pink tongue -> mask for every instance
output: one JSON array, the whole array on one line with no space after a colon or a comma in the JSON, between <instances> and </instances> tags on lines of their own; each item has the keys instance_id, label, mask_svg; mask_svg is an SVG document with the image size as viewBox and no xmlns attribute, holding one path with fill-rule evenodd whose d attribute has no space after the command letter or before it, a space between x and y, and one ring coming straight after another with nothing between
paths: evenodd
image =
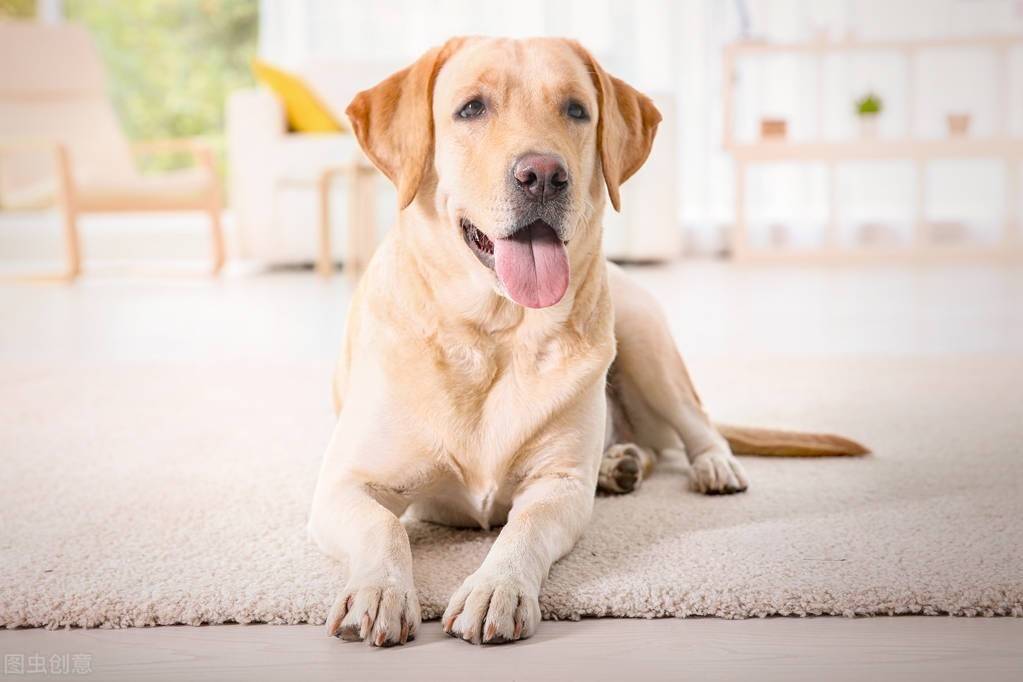
<instances>
[{"instance_id":1,"label":"pink tongue","mask_svg":"<svg viewBox=\"0 0 1023 682\"><path fill-rule=\"evenodd\" d=\"M495 271L511 298L521 305L532 308L548 307L559 302L567 290L569 279L569 265L565 247L550 227L542 222L536 222L518 231L510 238L494 240Z\"/></svg>"}]
</instances>

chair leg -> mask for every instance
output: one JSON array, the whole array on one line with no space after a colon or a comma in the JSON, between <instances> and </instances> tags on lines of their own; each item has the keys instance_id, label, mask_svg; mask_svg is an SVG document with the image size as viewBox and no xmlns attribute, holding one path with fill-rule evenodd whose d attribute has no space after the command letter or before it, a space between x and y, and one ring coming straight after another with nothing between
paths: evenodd
<instances>
[{"instance_id":1,"label":"chair leg","mask_svg":"<svg viewBox=\"0 0 1023 682\"><path fill-rule=\"evenodd\" d=\"M318 274L326 279L332 275L333 268L331 243L330 206L330 188L333 174L329 169L321 175L319 183L320 215L319 249L316 267Z\"/></svg>"},{"instance_id":2,"label":"chair leg","mask_svg":"<svg viewBox=\"0 0 1023 682\"><path fill-rule=\"evenodd\" d=\"M353 286L358 282L364 268L363 257L363 237L362 232L364 221L363 217L361 192L360 171L358 162L352 161L348 176L348 214L347 218L348 240L345 264L345 273Z\"/></svg>"},{"instance_id":3,"label":"chair leg","mask_svg":"<svg viewBox=\"0 0 1023 682\"><path fill-rule=\"evenodd\" d=\"M360 195L362 202L362 226L361 231L363 243L362 254L362 271L366 270L376 250L377 242L376 197L377 173L372 167L362 167L360 171L361 188Z\"/></svg>"},{"instance_id":4,"label":"chair leg","mask_svg":"<svg viewBox=\"0 0 1023 682\"><path fill-rule=\"evenodd\" d=\"M61 215L64 236L67 267L65 272L64 279L69 282L73 281L81 274L81 253L78 226L77 196L72 178L69 153L65 146L58 144L54 150L54 158L58 187L57 205Z\"/></svg>"},{"instance_id":5,"label":"chair leg","mask_svg":"<svg viewBox=\"0 0 1023 682\"><path fill-rule=\"evenodd\" d=\"M225 248L221 217L221 213L219 205L213 205L209 211L210 215L211 233L213 252L213 256L212 275L216 276L220 273L225 261Z\"/></svg>"},{"instance_id":6,"label":"chair leg","mask_svg":"<svg viewBox=\"0 0 1023 682\"><path fill-rule=\"evenodd\" d=\"M78 214L68 206L61 208L67 267L65 273L65 279L70 282L76 279L81 274L81 257L80 242L77 222Z\"/></svg>"},{"instance_id":7,"label":"chair leg","mask_svg":"<svg viewBox=\"0 0 1023 682\"><path fill-rule=\"evenodd\" d=\"M375 249L376 233L375 210L375 171L356 162L352 166L349 177L349 208L348 225L349 233L348 276L353 284L357 282L366 269Z\"/></svg>"}]
</instances>

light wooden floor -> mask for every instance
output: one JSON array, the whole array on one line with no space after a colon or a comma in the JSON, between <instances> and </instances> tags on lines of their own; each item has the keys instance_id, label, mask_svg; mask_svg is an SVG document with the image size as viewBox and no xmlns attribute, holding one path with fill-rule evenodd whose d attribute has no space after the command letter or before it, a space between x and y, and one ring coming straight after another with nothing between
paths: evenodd
<instances>
[{"instance_id":1,"label":"light wooden floor","mask_svg":"<svg viewBox=\"0 0 1023 682\"><path fill-rule=\"evenodd\" d=\"M91 654L92 679L113 680L394 680L627 680L667 679L726 680L736 679L777 680L1023 680L1023 620L899 617L865 619L824 618L729 621L714 619L660 620L593 620L544 623L537 637L512 645L479 648L447 637L436 622L424 624L420 637L407 647L383 650L327 638L321 627L251 625L84 631L11 631L0 634L0 650L26 655Z\"/></svg>"},{"instance_id":2,"label":"light wooden floor","mask_svg":"<svg viewBox=\"0 0 1023 682\"><path fill-rule=\"evenodd\" d=\"M47 632L40 630L0 631L0 653L21 657L83 654L91 656L92 679L128 680L507 679L751 679L759 680L926 679L1023 680L1023 619L971 619L899 617L862 619L823 618L732 621L709 619L640 621L603 619L571 623L544 622L536 638L510 646L478 648L444 637L436 623L425 623L418 641L404 648L383 651L329 639L315 626L229 626ZM637 276L661 301L692 365L708 353L924 354L1018 352L1023 348L1023 270L1016 268L935 268L743 269L710 263L641 270ZM144 365L153 352L184 362L212 362L244 352L255 363L296 351L328 361L337 352L348 289L341 276L325 284L309 274L286 274L246 279L131 280L114 276L85 278L75 286L32 289L0 287L0 320L18 320L18 334L0 334L0 357L5 361L126 363ZM208 320L217 320L217 338L210 338ZM7 675L0 679L44 678L27 675Z\"/></svg>"}]
</instances>

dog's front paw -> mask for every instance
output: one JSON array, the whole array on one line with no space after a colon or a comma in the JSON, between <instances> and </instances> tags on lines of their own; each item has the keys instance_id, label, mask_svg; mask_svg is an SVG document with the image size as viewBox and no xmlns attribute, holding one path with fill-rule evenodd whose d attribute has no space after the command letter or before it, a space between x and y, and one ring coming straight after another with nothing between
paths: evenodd
<instances>
[{"instance_id":1,"label":"dog's front paw","mask_svg":"<svg viewBox=\"0 0 1023 682\"><path fill-rule=\"evenodd\" d=\"M745 491L748 487L748 479L740 463L731 452L716 450L711 450L700 454L693 459L690 474L692 486L698 492L706 494L731 494Z\"/></svg>"},{"instance_id":2,"label":"dog's front paw","mask_svg":"<svg viewBox=\"0 0 1023 682\"><path fill-rule=\"evenodd\" d=\"M541 618L537 591L512 578L486 576L478 573L468 577L451 598L442 620L444 629L449 635L477 644L498 644L526 638L534 634Z\"/></svg>"},{"instance_id":3,"label":"dog's front paw","mask_svg":"<svg viewBox=\"0 0 1023 682\"><path fill-rule=\"evenodd\" d=\"M420 606L414 586L410 584L388 584L382 580L378 584L349 582L327 617L327 628L329 636L338 636L347 641L365 641L374 646L393 646L413 639L420 622Z\"/></svg>"}]
</instances>

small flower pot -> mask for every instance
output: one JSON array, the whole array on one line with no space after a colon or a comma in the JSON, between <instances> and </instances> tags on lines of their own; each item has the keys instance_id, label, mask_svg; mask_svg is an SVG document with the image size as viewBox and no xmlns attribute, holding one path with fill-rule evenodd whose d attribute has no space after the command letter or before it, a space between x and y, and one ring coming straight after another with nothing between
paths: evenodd
<instances>
[{"instance_id":1,"label":"small flower pot","mask_svg":"<svg viewBox=\"0 0 1023 682\"><path fill-rule=\"evenodd\" d=\"M963 222L952 220L947 220L943 221L935 221L928 224L928 235L930 243L949 244L954 244L968 242L969 232L968 228Z\"/></svg>"},{"instance_id":2,"label":"small flower pot","mask_svg":"<svg viewBox=\"0 0 1023 682\"><path fill-rule=\"evenodd\" d=\"M878 125L878 114L862 114L859 116L860 134L863 139L873 139L877 137Z\"/></svg>"},{"instance_id":3,"label":"small flower pot","mask_svg":"<svg viewBox=\"0 0 1023 682\"><path fill-rule=\"evenodd\" d=\"M783 119L765 118L761 120L760 129L762 139L767 140L784 140L787 135L787 122Z\"/></svg>"},{"instance_id":4,"label":"small flower pot","mask_svg":"<svg viewBox=\"0 0 1023 682\"><path fill-rule=\"evenodd\" d=\"M859 224L857 238L859 244L865 246L873 246L894 245L898 243L898 236L895 230L890 226L884 223L876 221Z\"/></svg>"},{"instance_id":5,"label":"small flower pot","mask_svg":"<svg viewBox=\"0 0 1023 682\"><path fill-rule=\"evenodd\" d=\"M771 247L776 248L783 248L789 245L790 239L789 229L785 225L778 223L773 223L768 226L767 231L767 238Z\"/></svg>"},{"instance_id":6,"label":"small flower pot","mask_svg":"<svg viewBox=\"0 0 1023 682\"><path fill-rule=\"evenodd\" d=\"M962 113L951 113L947 115L948 130L950 137L961 137L967 135L971 119L970 114Z\"/></svg>"}]
</instances>

